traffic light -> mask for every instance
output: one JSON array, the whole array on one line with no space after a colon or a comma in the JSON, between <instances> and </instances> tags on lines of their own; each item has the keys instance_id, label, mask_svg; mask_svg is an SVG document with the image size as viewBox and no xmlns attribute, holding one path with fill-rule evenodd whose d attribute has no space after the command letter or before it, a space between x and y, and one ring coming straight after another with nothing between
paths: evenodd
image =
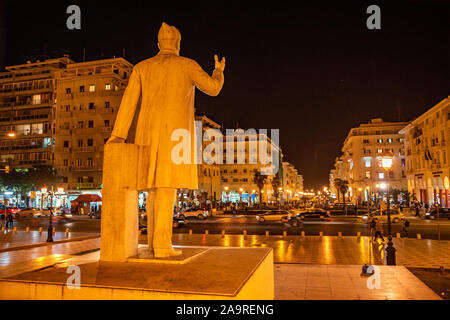
<instances>
[{"instance_id":1,"label":"traffic light","mask_svg":"<svg viewBox=\"0 0 450 320\"><path fill-rule=\"evenodd\" d=\"M6 165L5 168L5 173L7 173L8 174L10 170L10 169L9 165Z\"/></svg>"}]
</instances>

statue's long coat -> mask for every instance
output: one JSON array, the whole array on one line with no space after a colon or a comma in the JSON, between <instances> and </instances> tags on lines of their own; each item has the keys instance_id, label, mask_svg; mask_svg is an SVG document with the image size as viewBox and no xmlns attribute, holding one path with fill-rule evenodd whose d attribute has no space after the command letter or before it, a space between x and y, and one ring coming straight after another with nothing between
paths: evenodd
<instances>
[{"instance_id":1,"label":"statue's long coat","mask_svg":"<svg viewBox=\"0 0 450 320\"><path fill-rule=\"evenodd\" d=\"M142 190L162 187L175 188L197 189L198 185L195 143L194 108L195 86L206 94L214 96L220 92L224 80L222 71L216 69L211 77L193 60L179 56L171 51L161 51L156 56L138 63L134 68L122 99L113 130L112 135L126 139L139 102L141 103L134 144L145 147L140 148L138 171L138 189ZM185 129L190 132L191 142L191 164L175 164L171 158L172 148L181 141L171 141L172 132L177 129Z\"/></svg>"}]
</instances>

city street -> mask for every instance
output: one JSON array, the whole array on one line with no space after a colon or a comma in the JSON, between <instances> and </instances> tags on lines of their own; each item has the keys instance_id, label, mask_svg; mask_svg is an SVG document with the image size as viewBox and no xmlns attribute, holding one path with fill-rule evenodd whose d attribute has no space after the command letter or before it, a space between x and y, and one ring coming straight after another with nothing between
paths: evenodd
<instances>
[{"instance_id":1,"label":"city street","mask_svg":"<svg viewBox=\"0 0 450 320\"><path fill-rule=\"evenodd\" d=\"M235 215L237 216L230 216L210 217L204 220L200 220L193 218L186 219L185 223L174 229L174 233L188 233L190 229L196 234L203 233L207 230L211 233L221 233L223 229L228 234L241 234L246 229L248 234L263 235L267 229L271 235L281 235L284 230L289 235L300 235L303 230L306 235L318 235L322 231L323 235L336 236L341 232L343 236L354 236L359 232L364 236L370 235L370 231L368 225L362 222L361 218L355 217L332 217L326 221L314 220L304 221L303 226L299 227L295 227L279 222L272 222L258 223L254 216ZM438 227L440 228L440 240L450 240L450 220L441 220L439 223L435 220L428 220L411 217L407 219L411 222L408 232L410 238L416 238L419 232L424 239L438 239ZM79 217L65 218L54 218L53 225L57 231L63 231L67 228L72 232L87 232L91 233L100 232L100 219L90 219L84 216ZM48 228L48 217L34 219L26 218L15 220L15 226L19 229L24 229L29 226L31 230L37 230L39 227ZM402 226L398 223L392 223L392 230L394 237L397 232L402 233ZM387 235L387 222L384 225L384 235Z\"/></svg>"}]
</instances>

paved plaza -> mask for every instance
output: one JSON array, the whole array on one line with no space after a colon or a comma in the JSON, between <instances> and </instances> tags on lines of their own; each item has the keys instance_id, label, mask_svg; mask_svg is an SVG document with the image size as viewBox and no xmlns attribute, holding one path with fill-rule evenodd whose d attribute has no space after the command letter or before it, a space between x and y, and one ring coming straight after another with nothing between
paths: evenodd
<instances>
[{"instance_id":1,"label":"paved plaza","mask_svg":"<svg viewBox=\"0 0 450 320\"><path fill-rule=\"evenodd\" d=\"M274 248L275 295L276 299L325 299L383 299L439 299L441 298L404 267L430 267L437 268L441 266L450 267L450 258L449 241L402 239L394 239L394 245L397 249L397 266L385 266L383 243L373 243L366 237L359 237L308 236L304 237L294 236L256 236L222 235L174 234L173 239L174 245L199 246L256 247L270 247ZM99 258L100 238L71 241L0 253L0 279L43 268L71 259L81 263L92 262ZM381 289L371 289L366 286L367 278L360 275L361 267L364 263L380 266ZM24 232L16 235L22 245L36 243L40 238L33 234ZM146 243L146 235L140 235L140 243Z\"/></svg>"}]
</instances>

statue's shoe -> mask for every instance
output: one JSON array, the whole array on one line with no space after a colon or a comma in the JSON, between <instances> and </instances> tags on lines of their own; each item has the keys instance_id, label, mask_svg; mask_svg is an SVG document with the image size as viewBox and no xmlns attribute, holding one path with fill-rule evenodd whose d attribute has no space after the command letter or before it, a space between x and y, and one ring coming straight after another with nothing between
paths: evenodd
<instances>
[{"instance_id":1,"label":"statue's shoe","mask_svg":"<svg viewBox=\"0 0 450 320\"><path fill-rule=\"evenodd\" d=\"M157 258L164 258L173 256L177 256L182 254L182 251L171 248L167 249L154 249L154 257Z\"/></svg>"}]
</instances>

